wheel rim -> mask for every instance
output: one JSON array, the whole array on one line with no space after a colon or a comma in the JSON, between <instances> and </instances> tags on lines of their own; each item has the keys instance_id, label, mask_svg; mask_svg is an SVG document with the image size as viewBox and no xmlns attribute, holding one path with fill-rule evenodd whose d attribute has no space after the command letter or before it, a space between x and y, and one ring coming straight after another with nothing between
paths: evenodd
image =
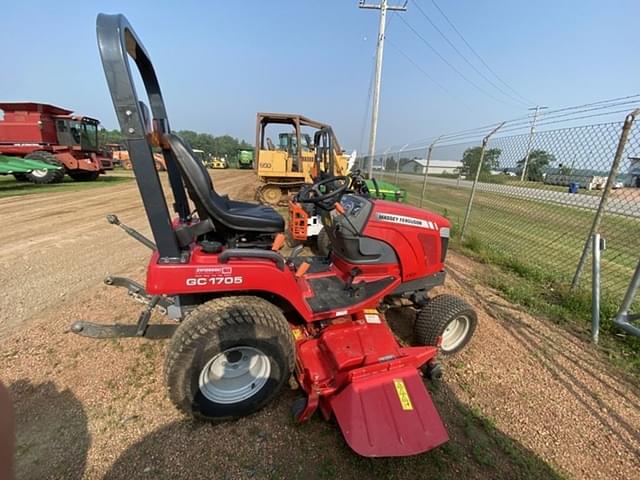
<instances>
[{"instance_id":1,"label":"wheel rim","mask_svg":"<svg viewBox=\"0 0 640 480\"><path fill-rule=\"evenodd\" d=\"M265 386L270 375L271 365L268 357L261 351L252 347L241 346L228 349L216 355L208 361L202 370L199 377L199 390L210 401L222 404L232 404L240 402L254 396Z\"/></svg>"},{"instance_id":2,"label":"wheel rim","mask_svg":"<svg viewBox=\"0 0 640 480\"><path fill-rule=\"evenodd\" d=\"M443 351L449 351L453 350L463 343L469 331L470 325L471 323L469 317L465 315L459 315L450 321L447 325L442 336L442 343L441 347Z\"/></svg>"},{"instance_id":3,"label":"wheel rim","mask_svg":"<svg viewBox=\"0 0 640 480\"><path fill-rule=\"evenodd\" d=\"M32 170L31 173L34 177L41 178L45 177L47 175L48 171L49 170L43 169L34 169L36 170Z\"/></svg>"}]
</instances>

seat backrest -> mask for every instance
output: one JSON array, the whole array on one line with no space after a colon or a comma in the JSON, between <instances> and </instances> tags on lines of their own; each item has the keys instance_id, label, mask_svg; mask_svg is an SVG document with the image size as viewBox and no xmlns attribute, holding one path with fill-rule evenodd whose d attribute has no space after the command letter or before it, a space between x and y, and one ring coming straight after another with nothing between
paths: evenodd
<instances>
[{"instance_id":1,"label":"seat backrest","mask_svg":"<svg viewBox=\"0 0 640 480\"><path fill-rule=\"evenodd\" d=\"M227 200L219 195L215 190L211 178L202 162L196 157L189 145L184 142L179 136L171 133L165 135L174 154L184 179L191 199L194 203L201 217L205 214L215 222L219 222L229 228L233 228L233 225L226 221L228 206Z\"/></svg>"}]
</instances>

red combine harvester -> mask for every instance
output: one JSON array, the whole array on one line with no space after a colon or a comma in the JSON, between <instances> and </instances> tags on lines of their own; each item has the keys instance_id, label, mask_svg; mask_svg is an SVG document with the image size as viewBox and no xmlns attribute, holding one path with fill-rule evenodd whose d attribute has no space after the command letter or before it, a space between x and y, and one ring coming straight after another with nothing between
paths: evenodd
<instances>
[{"instance_id":1,"label":"red combine harvester","mask_svg":"<svg viewBox=\"0 0 640 480\"><path fill-rule=\"evenodd\" d=\"M113 168L113 161L99 151L98 132L99 121L89 117L72 115L73 111L47 104L30 102L0 102L0 110L4 111L4 116L0 121L0 154L43 161L50 164L65 167L60 169L42 170L34 170L29 173L14 173L17 180L28 181L39 184L61 183L65 173L77 181L91 181L97 179L100 173Z\"/></svg>"},{"instance_id":2,"label":"red combine harvester","mask_svg":"<svg viewBox=\"0 0 640 480\"><path fill-rule=\"evenodd\" d=\"M301 246L286 256L279 252L284 241L284 218L269 206L233 200L216 192L210 175L188 145L172 132L157 77L148 54L124 16L100 14L97 21L98 43L108 84L153 236L153 242L109 214L108 219L152 250L147 269L146 287L123 277L107 277L106 284L126 288L133 297L149 302L135 324L98 324L82 320L72 324L71 331L92 338L134 337L169 338L164 375L169 397L178 409L197 418L216 422L252 414L274 399L292 375L304 395L291 405L296 421L305 422L316 412L336 420L349 446L361 455L373 457L414 455L435 448L448 440L447 433L422 378L438 376L437 353L452 353L463 347L475 329L476 316L470 305L452 295L427 296L431 288L443 284L450 225L446 218L408 205L369 198L351 193L347 176L318 180L297 199L318 206L333 247L329 257L301 257ZM401 345L387 323L384 312L400 305L417 309L416 346ZM160 146L166 163L175 216L171 219L166 197L154 164L153 147ZM142 78L151 109L138 100L130 63L131 57ZM155 308L167 314L175 323L148 323ZM332 141L326 131L322 144Z\"/></svg>"}]
</instances>

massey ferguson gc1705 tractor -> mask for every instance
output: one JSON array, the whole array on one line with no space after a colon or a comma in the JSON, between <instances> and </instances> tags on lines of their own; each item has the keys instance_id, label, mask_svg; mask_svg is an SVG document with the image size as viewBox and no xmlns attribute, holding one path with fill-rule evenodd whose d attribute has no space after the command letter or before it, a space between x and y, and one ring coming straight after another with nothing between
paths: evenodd
<instances>
[{"instance_id":1,"label":"massey ferguson gc1705 tractor","mask_svg":"<svg viewBox=\"0 0 640 480\"><path fill-rule=\"evenodd\" d=\"M172 132L155 71L146 50L123 15L100 15L97 21L98 42L106 78L154 238L148 239L110 215L109 221L120 226L152 250L147 270L146 287L124 278L107 277L106 284L125 287L133 296L148 302L136 325L101 325L80 320L71 327L73 332L93 338L124 337L169 338L165 366L165 380L170 400L186 414L209 421L232 419L253 413L273 399L292 375L304 394L292 407L296 421L305 422L317 411L327 419L335 418L349 446L360 455L376 457L412 455L427 451L447 441L447 433L422 378L439 374L435 357L448 340L447 352L454 352L468 341L477 321L474 311L460 299L446 294L429 299L426 292L444 282L444 265L450 226L446 218L403 204L367 198L350 193L346 176L317 181L299 200L322 205L333 248L329 258L299 256L300 248L286 256L280 253L285 220L271 207L234 200L217 193L208 172L187 144ZM387 323L384 312L391 306L410 303L419 309L416 322L417 346L400 345ZM152 147L159 146L165 156L175 215L172 219L152 156ZM151 107L149 111L136 95L129 57L139 70ZM155 308L167 313L173 323L149 324L150 314Z\"/></svg>"},{"instance_id":2,"label":"massey ferguson gc1705 tractor","mask_svg":"<svg viewBox=\"0 0 640 480\"><path fill-rule=\"evenodd\" d=\"M57 183L62 181L66 172L75 181L93 181L106 170L114 168L112 159L105 156L99 151L98 132L99 121L85 116L72 115L72 111L51 105L31 102L17 103L0 103L0 110L4 111L4 116L0 121L0 154L40 161L63 168L35 169L27 173L14 173L17 180L41 184Z\"/></svg>"}]
</instances>

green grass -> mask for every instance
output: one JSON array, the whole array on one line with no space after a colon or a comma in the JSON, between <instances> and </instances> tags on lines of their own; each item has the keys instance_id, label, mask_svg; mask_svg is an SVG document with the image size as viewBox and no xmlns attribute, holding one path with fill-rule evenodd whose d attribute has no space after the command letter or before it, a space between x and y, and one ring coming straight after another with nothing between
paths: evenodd
<instances>
[{"instance_id":1,"label":"green grass","mask_svg":"<svg viewBox=\"0 0 640 480\"><path fill-rule=\"evenodd\" d=\"M570 282L572 278L594 216L594 211L528 199L517 198L496 193L477 191L467 231L467 238L483 242L484 248L509 259L516 259L530 268L546 272L559 282ZM600 229L602 236L607 239L608 249L602 254L602 268L603 290L617 298L621 298L637 263L640 250L640 220L606 213ZM462 223L470 189L451 186L428 184L423 207L448 216L458 229ZM421 187L418 183L405 181L402 186L408 190L410 203L419 204ZM586 266L581 282L584 287L590 285L590 267Z\"/></svg>"},{"instance_id":2,"label":"green grass","mask_svg":"<svg viewBox=\"0 0 640 480\"><path fill-rule=\"evenodd\" d=\"M591 307L591 293L584 290L571 291L568 283L560 282L552 274L516 259L503 256L485 247L477 238L471 237L462 242L458 241L453 245L464 254L488 266L477 276L487 282L488 286L498 290L507 300L525 307L530 313L543 315L584 338L590 337ZM611 322L617 311L620 300L605 291L601 299L601 327L599 348L617 365L634 376L640 377L640 338L621 333Z\"/></svg>"},{"instance_id":3,"label":"green grass","mask_svg":"<svg viewBox=\"0 0 640 480\"><path fill-rule=\"evenodd\" d=\"M594 211L489 192L477 191L464 242L459 241L459 233L471 189L428 183L423 207L444 215L452 221L452 247L489 266L480 280L499 291L506 299L523 306L531 312L543 315L584 336L589 334L591 318L591 266L589 257L581 279L580 289L572 293L569 287L593 220ZM612 214L605 214L600 230L603 237L607 239L607 248L602 255L601 347L614 362L635 375L640 375L640 339L624 334L613 326L612 321L638 261L640 249L640 220ZM408 189L410 203L419 204L422 186L421 179L414 181L400 178L401 187ZM640 299L636 299L635 308L640 311Z\"/></svg>"},{"instance_id":4,"label":"green grass","mask_svg":"<svg viewBox=\"0 0 640 480\"><path fill-rule=\"evenodd\" d=\"M92 182L79 182L75 181L69 177L65 175L63 182L57 184L43 185L36 185L29 182L18 182L12 175L0 176L0 198L6 197L57 192L77 191L115 185L121 183L128 182L133 180L133 176L127 172L117 171L102 175L96 180Z\"/></svg>"}]
</instances>

